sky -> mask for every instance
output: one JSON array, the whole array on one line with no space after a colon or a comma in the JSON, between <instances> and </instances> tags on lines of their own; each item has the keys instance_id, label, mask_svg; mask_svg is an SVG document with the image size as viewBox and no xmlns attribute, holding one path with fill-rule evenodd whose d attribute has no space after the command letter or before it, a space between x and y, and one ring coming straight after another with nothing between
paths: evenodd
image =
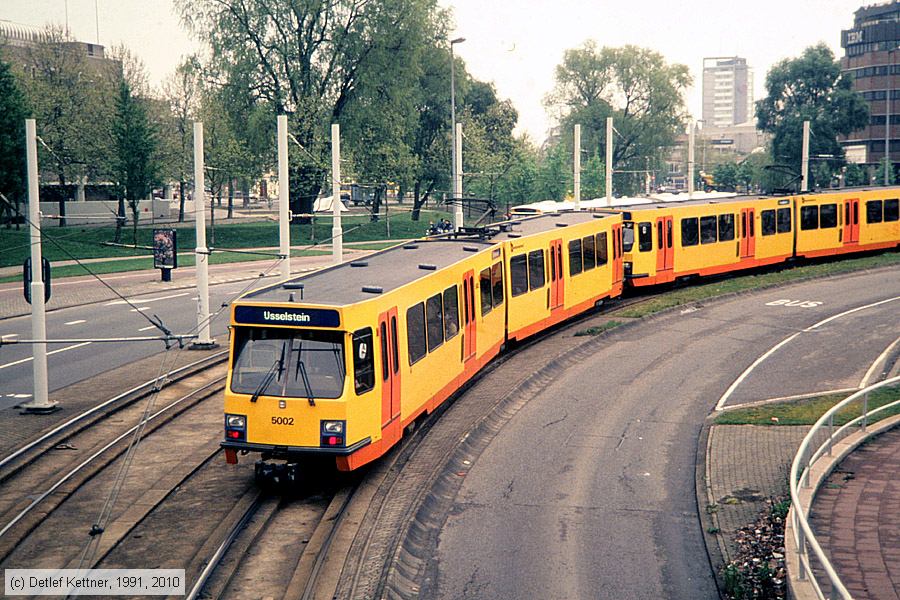
<instances>
[{"instance_id":1,"label":"sky","mask_svg":"<svg viewBox=\"0 0 900 600\"><path fill-rule=\"evenodd\" d=\"M734 55L746 58L754 73L755 99L762 98L766 71L779 60L797 56L808 46L823 41L840 57L840 31L852 27L853 12L863 4L858 0L684 0L680 2L653 0L438 0L441 5L451 9L455 25L453 37L465 37L467 41L454 47L475 78L494 82L501 98L510 98L519 112L518 134L526 132L539 143L553 124L542 102L553 87L554 69L561 62L565 50L580 46L590 38L600 46L638 45L659 51L669 62L688 65L695 83L686 96L689 111L699 120L701 109L702 58ZM0 0L0 19L39 27L51 22L68 25L76 39L97 43L97 15L99 19L99 43L107 47L124 43L145 62L152 83L158 84L173 72L181 57L196 50L196 42L182 29L171 0Z\"/></svg>"}]
</instances>

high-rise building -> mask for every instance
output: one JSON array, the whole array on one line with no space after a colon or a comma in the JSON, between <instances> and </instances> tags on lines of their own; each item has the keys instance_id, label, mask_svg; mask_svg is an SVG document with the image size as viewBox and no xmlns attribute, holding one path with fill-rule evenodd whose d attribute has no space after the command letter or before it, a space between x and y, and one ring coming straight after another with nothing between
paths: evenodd
<instances>
[{"instance_id":1,"label":"high-rise building","mask_svg":"<svg viewBox=\"0 0 900 600\"><path fill-rule=\"evenodd\" d=\"M900 162L900 114L897 110L900 95L900 2L895 1L861 7L854 14L853 28L841 32L841 44L845 52L841 60L842 72L852 77L854 89L862 93L870 108L870 121L867 126L840 139L849 162L877 164L884 160L887 145L892 163Z\"/></svg>"},{"instance_id":2,"label":"high-rise building","mask_svg":"<svg viewBox=\"0 0 900 600\"><path fill-rule=\"evenodd\" d=\"M705 127L729 127L744 123L753 118L753 79L752 70L747 66L746 59L734 56L705 58L703 62L703 96L702 117Z\"/></svg>"}]
</instances>

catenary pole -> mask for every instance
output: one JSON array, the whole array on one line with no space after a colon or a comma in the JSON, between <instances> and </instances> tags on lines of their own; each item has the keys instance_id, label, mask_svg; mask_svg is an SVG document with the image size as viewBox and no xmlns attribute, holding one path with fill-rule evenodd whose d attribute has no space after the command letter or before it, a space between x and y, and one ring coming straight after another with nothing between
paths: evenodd
<instances>
[{"instance_id":1,"label":"catenary pole","mask_svg":"<svg viewBox=\"0 0 900 600\"><path fill-rule=\"evenodd\" d=\"M808 177L809 165L809 149L810 127L810 121L807 120L803 122L802 145L801 183L801 192L807 192L809 189Z\"/></svg>"},{"instance_id":2,"label":"catenary pole","mask_svg":"<svg viewBox=\"0 0 900 600\"><path fill-rule=\"evenodd\" d=\"M332 197L333 219L332 237L333 259L334 264L340 264L342 261L342 232L341 211L342 206L341 197L340 144L340 125L335 123L332 127Z\"/></svg>"},{"instance_id":3,"label":"catenary pole","mask_svg":"<svg viewBox=\"0 0 900 600\"><path fill-rule=\"evenodd\" d=\"M26 135L26 149L31 260L31 281L30 286L31 302L32 336L35 340L46 340L45 287L42 276L42 256L40 222L39 186L36 138L36 121L32 119L25 119ZM27 412L34 413L47 413L56 410L58 402L49 400L46 342L32 344L33 360L34 398L21 407Z\"/></svg>"},{"instance_id":4,"label":"catenary pole","mask_svg":"<svg viewBox=\"0 0 900 600\"><path fill-rule=\"evenodd\" d=\"M695 187L695 125L693 121L689 122L688 141L688 200L693 199L694 195Z\"/></svg>"},{"instance_id":5,"label":"catenary pole","mask_svg":"<svg viewBox=\"0 0 900 600\"><path fill-rule=\"evenodd\" d=\"M291 274L290 239L289 171L288 156L288 124L286 115L278 115L277 120L278 175L279 191L279 253L281 257L280 274L282 279L288 279Z\"/></svg>"},{"instance_id":6,"label":"catenary pole","mask_svg":"<svg viewBox=\"0 0 900 600\"><path fill-rule=\"evenodd\" d=\"M198 294L198 340L192 344L190 348L205 349L215 345L210 335L209 312L208 267L209 250L206 246L205 217L205 187L203 122L195 122L193 130L194 136L194 204L196 239L195 255L196 265L196 279Z\"/></svg>"},{"instance_id":7,"label":"catenary pole","mask_svg":"<svg viewBox=\"0 0 900 600\"><path fill-rule=\"evenodd\" d=\"M576 211L580 210L581 188L581 128L580 124L574 124L574 154L573 158L574 178L574 207Z\"/></svg>"},{"instance_id":8,"label":"catenary pole","mask_svg":"<svg viewBox=\"0 0 900 600\"><path fill-rule=\"evenodd\" d=\"M606 205L611 207L613 194L612 185L613 163L613 117L607 117L606 122L606 163L605 168Z\"/></svg>"},{"instance_id":9,"label":"catenary pole","mask_svg":"<svg viewBox=\"0 0 900 600\"><path fill-rule=\"evenodd\" d=\"M454 178L454 191L455 213L454 212L455 228L458 231L464 224L464 219L462 197L463 193L462 180L462 165L463 161L462 154L462 123L456 123L454 146L456 150L456 156Z\"/></svg>"}]
</instances>

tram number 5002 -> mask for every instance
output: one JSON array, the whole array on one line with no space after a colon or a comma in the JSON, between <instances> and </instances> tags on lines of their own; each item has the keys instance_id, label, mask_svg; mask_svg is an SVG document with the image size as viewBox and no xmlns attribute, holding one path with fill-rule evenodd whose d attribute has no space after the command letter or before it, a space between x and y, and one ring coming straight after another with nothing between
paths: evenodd
<instances>
[{"instance_id":1,"label":"tram number 5002","mask_svg":"<svg viewBox=\"0 0 900 600\"><path fill-rule=\"evenodd\" d=\"M273 416L271 419L272 424L277 425L294 425L294 418L288 417L277 417Z\"/></svg>"}]
</instances>

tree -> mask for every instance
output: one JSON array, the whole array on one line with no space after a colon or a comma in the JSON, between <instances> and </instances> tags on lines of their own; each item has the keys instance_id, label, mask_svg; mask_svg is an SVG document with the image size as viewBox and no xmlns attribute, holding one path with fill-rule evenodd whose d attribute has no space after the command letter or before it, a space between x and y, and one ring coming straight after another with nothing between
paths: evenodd
<instances>
[{"instance_id":1,"label":"tree","mask_svg":"<svg viewBox=\"0 0 900 600\"><path fill-rule=\"evenodd\" d=\"M846 166L846 169L844 175L844 184L847 186L862 186L868 184L868 176L865 170L856 163L851 163Z\"/></svg>"},{"instance_id":2,"label":"tree","mask_svg":"<svg viewBox=\"0 0 900 600\"><path fill-rule=\"evenodd\" d=\"M179 222L184 222L184 210L187 184L193 180L193 123L196 117L200 98L199 63L197 57L188 57L178 66L175 72L163 85L163 96L168 103L171 115L171 123L163 131L166 174L179 183Z\"/></svg>"},{"instance_id":3,"label":"tree","mask_svg":"<svg viewBox=\"0 0 900 600\"><path fill-rule=\"evenodd\" d=\"M827 45L822 43L805 49L799 58L782 60L770 69L766 78L767 97L757 103L756 114L759 129L772 134L772 154L776 162L787 165L800 172L803 120L811 121L810 156L834 157L829 168L810 169L818 178L815 183L828 184L834 171L844 164L844 152L837 140L837 135L848 135L868 123L868 107L860 94L852 89L852 80L841 72L840 65Z\"/></svg>"},{"instance_id":4,"label":"tree","mask_svg":"<svg viewBox=\"0 0 900 600\"><path fill-rule=\"evenodd\" d=\"M14 206L10 206L0 198L0 215L9 214L4 220L8 229L15 220L18 229L19 220L13 217L19 210L19 206L25 192L26 173L24 120L29 116L25 97L16 82L9 65L0 58L0 191Z\"/></svg>"},{"instance_id":5,"label":"tree","mask_svg":"<svg viewBox=\"0 0 900 600\"><path fill-rule=\"evenodd\" d=\"M273 114L289 114L292 133L305 151L292 153L291 178L293 213L308 213L324 181L329 161L329 125L342 119L350 105L360 98L360 85L371 73L380 78L383 86L400 85L402 90L409 65L410 48L420 41L427 22L435 12L435 0L296 0L292 2L277 0L178 0L177 4L184 20L196 35L210 46L212 59L206 70L216 86L245 90L254 101L269 105Z\"/></svg>"},{"instance_id":6,"label":"tree","mask_svg":"<svg viewBox=\"0 0 900 600\"><path fill-rule=\"evenodd\" d=\"M139 213L139 201L150 196L152 184L156 181L158 166L156 159L158 132L149 119L144 100L134 95L129 83L123 78L120 82L116 103L116 117L113 127L115 146L115 175L131 210L134 242L136 244ZM124 205L120 202L119 216L124 218Z\"/></svg>"},{"instance_id":7,"label":"tree","mask_svg":"<svg viewBox=\"0 0 900 600\"><path fill-rule=\"evenodd\" d=\"M23 77L24 87L43 143L39 144L40 162L44 175L55 176L61 191L59 198L60 226L65 226L66 185L74 180L102 178L109 175L115 90L113 83L118 81L120 73L108 71L114 67L107 63L89 64L82 49L72 44L70 39L59 27L49 27L43 40L28 52L28 66L31 77Z\"/></svg>"},{"instance_id":8,"label":"tree","mask_svg":"<svg viewBox=\"0 0 900 600\"><path fill-rule=\"evenodd\" d=\"M617 170L644 170L662 163L665 152L674 145L676 136L683 131L687 114L683 94L692 80L685 65L667 63L662 55L652 50L629 45L619 48L598 48L593 41L587 41L581 47L567 50L562 63L556 67L554 90L545 98L545 104L558 114L563 134L563 143L570 149L574 124L581 124L583 147L592 153L605 148L606 117L613 117L616 134L613 153L613 168ZM643 178L631 178L622 181L626 189L616 189L630 194L643 184Z\"/></svg>"}]
</instances>

